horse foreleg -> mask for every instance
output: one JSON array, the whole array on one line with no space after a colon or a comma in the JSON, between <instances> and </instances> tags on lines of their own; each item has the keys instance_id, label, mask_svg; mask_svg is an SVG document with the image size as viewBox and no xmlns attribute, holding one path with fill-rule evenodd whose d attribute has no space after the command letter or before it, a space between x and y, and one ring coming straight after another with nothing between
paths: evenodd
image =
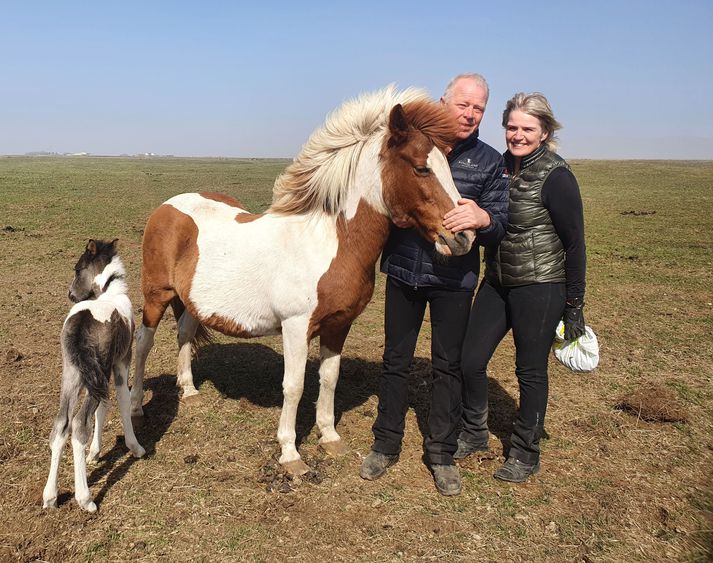
<instances>
[{"instance_id":1,"label":"horse foreleg","mask_svg":"<svg viewBox=\"0 0 713 563\"><path fill-rule=\"evenodd\" d=\"M194 385L191 364L193 347L193 343L199 323L188 311L184 311L181 316L178 322L178 345L179 349L177 371L177 385L183 389L183 399L199 393Z\"/></svg>"},{"instance_id":2,"label":"horse foreleg","mask_svg":"<svg viewBox=\"0 0 713 563\"><path fill-rule=\"evenodd\" d=\"M279 461L287 471L293 474L300 475L307 473L310 468L302 460L296 446L296 418L298 405L303 392L306 361L308 353L308 341L307 337L308 319L294 318L282 322L283 340L284 370L283 383L283 406L281 412L277 437L281 447L281 454Z\"/></svg>"},{"instance_id":3,"label":"horse foreleg","mask_svg":"<svg viewBox=\"0 0 713 563\"><path fill-rule=\"evenodd\" d=\"M342 346L349 329L347 328L339 338L321 338L320 354L321 360L319 372L320 376L320 387L316 410L316 419L320 434L320 443L323 449L331 455L337 456L347 453L348 449L335 429L334 404L335 390L339 375Z\"/></svg>"},{"instance_id":4,"label":"horse foreleg","mask_svg":"<svg viewBox=\"0 0 713 563\"><path fill-rule=\"evenodd\" d=\"M95 415L94 431L92 440L86 460L87 464L91 464L96 462L102 446L102 434L108 406L106 402L102 401L98 406Z\"/></svg>"},{"instance_id":5,"label":"horse foreleg","mask_svg":"<svg viewBox=\"0 0 713 563\"><path fill-rule=\"evenodd\" d=\"M154 339L156 328L152 328L142 324L136 332L135 342L136 346L135 350L135 368L133 384L131 390L130 400L131 404L131 416L138 418L143 417L143 411L142 406L144 394L143 382L147 357L154 343Z\"/></svg>"},{"instance_id":6,"label":"horse foreleg","mask_svg":"<svg viewBox=\"0 0 713 563\"><path fill-rule=\"evenodd\" d=\"M129 369L130 357L118 362L114 365L114 381L116 389L118 405L123 427L125 443L128 448L135 457L141 457L145 454L145 450L139 443L135 435L131 418L131 401L127 381L129 373Z\"/></svg>"}]
</instances>

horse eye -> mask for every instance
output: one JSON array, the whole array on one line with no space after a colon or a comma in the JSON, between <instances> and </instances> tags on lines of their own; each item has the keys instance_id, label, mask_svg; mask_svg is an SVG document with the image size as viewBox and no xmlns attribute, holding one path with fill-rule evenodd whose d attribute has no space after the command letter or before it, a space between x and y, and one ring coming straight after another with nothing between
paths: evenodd
<instances>
[{"instance_id":1,"label":"horse eye","mask_svg":"<svg viewBox=\"0 0 713 563\"><path fill-rule=\"evenodd\" d=\"M427 176L431 173L431 169L429 167L425 166L415 166L414 169L417 175L422 176Z\"/></svg>"}]
</instances>

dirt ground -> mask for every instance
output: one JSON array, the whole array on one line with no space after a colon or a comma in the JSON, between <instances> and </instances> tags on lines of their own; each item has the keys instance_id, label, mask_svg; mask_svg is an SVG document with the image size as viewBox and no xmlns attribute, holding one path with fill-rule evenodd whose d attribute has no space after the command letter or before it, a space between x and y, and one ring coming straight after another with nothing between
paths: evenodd
<instances>
[{"instance_id":1,"label":"dirt ground","mask_svg":"<svg viewBox=\"0 0 713 563\"><path fill-rule=\"evenodd\" d=\"M707 561L713 553L712 514L713 431L710 338L711 294L705 257L690 267L690 275L702 282L692 289L656 279L636 268L677 266L639 249L607 247L597 239L598 222L593 212L587 319L600 336L601 364L593 374L574 374L551 359L550 392L541 473L522 486L497 482L491 475L502 461L517 403L511 339L506 339L490 365L490 421L492 454L462 462L463 494L450 498L439 496L422 458L423 427L428 413L429 333L425 324L414 364L405 442L399 463L377 482L361 481L357 470L371 443L382 348L383 279L347 341L336 395L337 429L352 451L336 459L320 450L314 423L317 392L317 347L313 344L298 420L299 449L313 471L300 479L287 476L276 461L280 451L275 436L281 403L281 345L279 339L233 340L218 336L215 343L200 350L193 363L199 397L183 402L175 385L175 321L167 316L160 328L147 368L144 424L136 432L148 455L139 461L128 456L115 404L109 412L100 462L89 469L89 484L100 510L95 514L82 513L73 498L71 449L67 447L61 468L59 508L42 510L41 497L49 466L48 434L58 405L60 369L59 330L70 303L65 297L74 264L85 242L84 235L53 240L52 226L32 226L31 221L0 219L0 309L2 316L0 351L0 561L433 561ZM653 385L686 416L673 422L641 415L642 411L622 406L630 394ZM139 313L141 213L128 223L122 246L135 312ZM638 221L653 234L666 206L659 206L657 215L618 215L630 209L651 209L637 201L610 210L621 221ZM587 186L587 173L603 175L594 163L579 170L586 205L592 208L605 197Z\"/></svg>"}]
</instances>

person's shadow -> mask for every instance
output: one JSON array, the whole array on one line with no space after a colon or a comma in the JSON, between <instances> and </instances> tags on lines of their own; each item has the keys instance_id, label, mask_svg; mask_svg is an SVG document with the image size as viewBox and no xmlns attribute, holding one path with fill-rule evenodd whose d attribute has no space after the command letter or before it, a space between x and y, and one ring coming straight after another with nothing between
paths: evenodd
<instances>
[{"instance_id":1,"label":"person's shadow","mask_svg":"<svg viewBox=\"0 0 713 563\"><path fill-rule=\"evenodd\" d=\"M495 378L488 377L488 428L491 434L495 435L503 445L503 455L507 452L510 446L510 439L518 405L517 403ZM414 409L417 419L419 430L424 438L428 433L428 419L430 408L430 400L432 375L430 358L415 358L411 368L411 376L409 388L409 406Z\"/></svg>"}]
</instances>

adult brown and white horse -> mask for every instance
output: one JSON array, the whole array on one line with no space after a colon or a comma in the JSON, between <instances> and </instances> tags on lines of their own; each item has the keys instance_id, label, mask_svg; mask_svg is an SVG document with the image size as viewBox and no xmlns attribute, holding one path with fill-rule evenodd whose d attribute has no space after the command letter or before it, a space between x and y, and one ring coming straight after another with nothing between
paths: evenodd
<instances>
[{"instance_id":1,"label":"adult brown and white horse","mask_svg":"<svg viewBox=\"0 0 713 563\"><path fill-rule=\"evenodd\" d=\"M185 397L196 393L191 370L192 343L200 325L234 336L251 337L282 333L284 351L283 404L277 436L281 447L280 463L291 473L302 474L309 470L297 451L295 428L297 408L302 394L309 341L320 336L320 390L315 413L322 447L333 455L347 451L334 427L334 398L342 349L352 322L363 310L373 293L376 263L392 223L400 227L414 227L444 255L461 255L470 250L475 235L471 232L452 233L443 228L441 219L459 197L443 151L453 140L454 124L441 107L416 88L397 92L392 86L345 103L312 135L296 159L275 182L272 206L263 214L249 214L233 199L219 194L182 194L169 199L149 216L143 239L142 289L144 296L143 319L136 338L136 365L132 399L132 416L142 416L144 366L158 325L169 303L177 314L179 350L177 380Z\"/></svg>"}]
</instances>

